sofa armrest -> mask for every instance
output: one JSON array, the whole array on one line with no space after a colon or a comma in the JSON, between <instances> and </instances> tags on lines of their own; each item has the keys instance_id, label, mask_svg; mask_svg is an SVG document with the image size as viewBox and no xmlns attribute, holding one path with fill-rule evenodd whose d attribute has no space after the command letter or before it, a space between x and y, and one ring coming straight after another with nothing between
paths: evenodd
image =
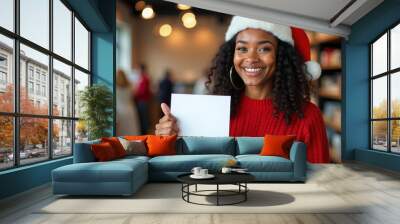
<instances>
[{"instance_id":1,"label":"sofa armrest","mask_svg":"<svg viewBox=\"0 0 400 224\"><path fill-rule=\"evenodd\" d=\"M73 163L78 163L95 162L96 160L91 150L91 145L100 143L100 141L99 140L96 140L87 142L80 143L76 143L74 144Z\"/></svg>"},{"instance_id":2,"label":"sofa armrest","mask_svg":"<svg viewBox=\"0 0 400 224\"><path fill-rule=\"evenodd\" d=\"M306 179L307 160L306 151L306 146L303 142L295 141L292 145L292 146L290 150L290 159L293 163L293 177L295 181L305 181Z\"/></svg>"}]
</instances>

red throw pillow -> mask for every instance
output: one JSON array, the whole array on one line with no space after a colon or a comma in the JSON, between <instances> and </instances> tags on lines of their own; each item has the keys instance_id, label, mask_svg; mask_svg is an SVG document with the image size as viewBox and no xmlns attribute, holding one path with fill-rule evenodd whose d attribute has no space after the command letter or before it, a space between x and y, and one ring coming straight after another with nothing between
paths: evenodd
<instances>
[{"instance_id":1,"label":"red throw pillow","mask_svg":"<svg viewBox=\"0 0 400 224\"><path fill-rule=\"evenodd\" d=\"M117 158L117 155L116 157L115 152L110 143L106 142L104 142L97 144L93 144L91 145L91 149L96 159L96 160L101 162L103 161L107 161L112 160Z\"/></svg>"},{"instance_id":2,"label":"red throw pillow","mask_svg":"<svg viewBox=\"0 0 400 224\"><path fill-rule=\"evenodd\" d=\"M146 141L147 137L147 135L143 135L139 136L123 136L123 138L130 141L134 141L138 140L142 141Z\"/></svg>"},{"instance_id":3,"label":"red throw pillow","mask_svg":"<svg viewBox=\"0 0 400 224\"><path fill-rule=\"evenodd\" d=\"M110 143L118 159L119 158L124 157L126 156L126 152L122 145L117 137L107 137L109 138L103 137L101 140L101 142L106 142Z\"/></svg>"},{"instance_id":4,"label":"red throw pillow","mask_svg":"<svg viewBox=\"0 0 400 224\"><path fill-rule=\"evenodd\" d=\"M295 135L265 135L264 138L264 144L262 149L260 153L260 155L265 156L277 156L284 157L288 159L289 159L290 151L291 146L296 137Z\"/></svg>"},{"instance_id":5,"label":"red throw pillow","mask_svg":"<svg viewBox=\"0 0 400 224\"><path fill-rule=\"evenodd\" d=\"M146 140L148 148L148 156L155 157L153 156L170 155L175 155L176 153L175 144L177 137L176 135L170 136L162 136L148 135Z\"/></svg>"}]
</instances>

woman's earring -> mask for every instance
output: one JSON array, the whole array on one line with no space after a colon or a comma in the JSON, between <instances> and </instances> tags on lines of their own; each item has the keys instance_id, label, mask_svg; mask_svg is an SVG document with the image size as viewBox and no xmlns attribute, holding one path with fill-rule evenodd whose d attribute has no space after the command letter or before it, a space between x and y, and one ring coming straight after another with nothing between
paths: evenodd
<instances>
[{"instance_id":1,"label":"woman's earring","mask_svg":"<svg viewBox=\"0 0 400 224\"><path fill-rule=\"evenodd\" d=\"M243 88L244 87L241 88L237 87L234 83L232 75L233 67L234 66L232 66L229 73L231 83L233 87L237 90L239 90Z\"/></svg>"}]
</instances>

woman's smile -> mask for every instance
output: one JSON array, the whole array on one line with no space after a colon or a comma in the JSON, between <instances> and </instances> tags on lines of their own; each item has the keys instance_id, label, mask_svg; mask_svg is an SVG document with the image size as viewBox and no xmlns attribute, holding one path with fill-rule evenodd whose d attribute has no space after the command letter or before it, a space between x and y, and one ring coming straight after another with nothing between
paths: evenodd
<instances>
[{"instance_id":1,"label":"woman's smile","mask_svg":"<svg viewBox=\"0 0 400 224\"><path fill-rule=\"evenodd\" d=\"M269 70L268 67L241 67L244 75L251 77L254 77L267 74Z\"/></svg>"}]
</instances>

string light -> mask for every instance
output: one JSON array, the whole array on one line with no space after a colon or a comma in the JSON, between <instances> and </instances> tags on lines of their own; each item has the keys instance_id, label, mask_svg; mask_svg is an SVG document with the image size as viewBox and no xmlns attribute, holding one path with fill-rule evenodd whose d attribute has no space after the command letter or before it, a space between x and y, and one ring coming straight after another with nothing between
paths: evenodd
<instances>
[{"instance_id":1,"label":"string light","mask_svg":"<svg viewBox=\"0 0 400 224\"><path fill-rule=\"evenodd\" d=\"M197 23L196 18L194 14L190 12L188 12L183 14L182 19L183 24L185 27L190 29L195 27Z\"/></svg>"},{"instance_id":2,"label":"string light","mask_svg":"<svg viewBox=\"0 0 400 224\"><path fill-rule=\"evenodd\" d=\"M145 19L150 19L154 18L155 14L153 8L151 6L147 6L143 9L142 13L142 17Z\"/></svg>"},{"instance_id":3,"label":"string light","mask_svg":"<svg viewBox=\"0 0 400 224\"><path fill-rule=\"evenodd\" d=\"M191 8L191 6L186 5L182 4L178 4L177 7L178 9L183 10L187 10Z\"/></svg>"},{"instance_id":4,"label":"string light","mask_svg":"<svg viewBox=\"0 0 400 224\"><path fill-rule=\"evenodd\" d=\"M159 30L159 32L160 36L165 37L166 37L170 36L172 32L172 28L171 25L167 24L165 24L161 26Z\"/></svg>"}]
</instances>

